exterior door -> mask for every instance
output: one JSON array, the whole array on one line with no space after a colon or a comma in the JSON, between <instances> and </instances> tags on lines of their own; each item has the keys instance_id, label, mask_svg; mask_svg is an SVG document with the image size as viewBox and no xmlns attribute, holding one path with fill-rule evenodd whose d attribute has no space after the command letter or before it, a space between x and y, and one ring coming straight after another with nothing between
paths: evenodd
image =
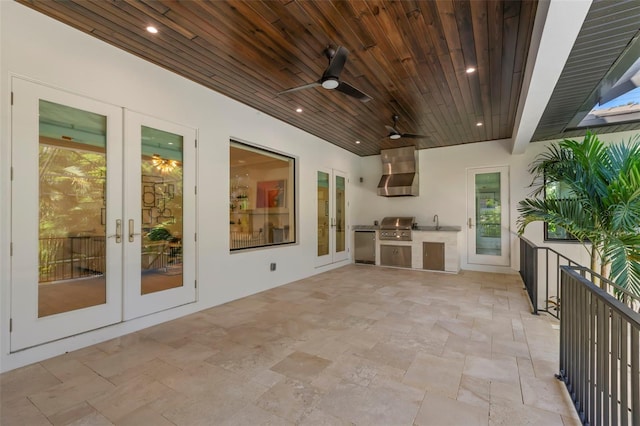
<instances>
[{"instance_id":1,"label":"exterior door","mask_svg":"<svg viewBox=\"0 0 640 426\"><path fill-rule=\"evenodd\" d=\"M468 240L468 263L475 264L497 266L508 266L510 262L509 231L509 207L508 166L477 169L469 169L467 173L468 181L467 185L468 197L468 219L467 224Z\"/></svg>"},{"instance_id":2,"label":"exterior door","mask_svg":"<svg viewBox=\"0 0 640 426\"><path fill-rule=\"evenodd\" d=\"M125 238L123 243L125 283L124 294L124 319L126 320L195 301L196 297L195 274L195 153L196 130L130 111L125 112L125 157L127 161L125 166L124 221Z\"/></svg>"},{"instance_id":3,"label":"exterior door","mask_svg":"<svg viewBox=\"0 0 640 426\"><path fill-rule=\"evenodd\" d=\"M326 169L317 171L317 266L321 266L347 259L349 251L347 233L348 226L347 219L347 211L348 203L346 199L348 178L345 173L335 170Z\"/></svg>"},{"instance_id":4,"label":"exterior door","mask_svg":"<svg viewBox=\"0 0 640 426\"><path fill-rule=\"evenodd\" d=\"M12 114L12 161L13 175L11 197L12 212L11 303L11 352L119 322L122 318L122 247L124 243L122 217L123 160L122 141L122 112L121 108L14 78L12 82L13 99Z\"/></svg>"},{"instance_id":5,"label":"exterior door","mask_svg":"<svg viewBox=\"0 0 640 426\"><path fill-rule=\"evenodd\" d=\"M195 131L127 111L124 122L122 108L15 78L11 82L14 99L12 110L12 215L11 352L84 332L195 300L195 190Z\"/></svg>"}]
</instances>

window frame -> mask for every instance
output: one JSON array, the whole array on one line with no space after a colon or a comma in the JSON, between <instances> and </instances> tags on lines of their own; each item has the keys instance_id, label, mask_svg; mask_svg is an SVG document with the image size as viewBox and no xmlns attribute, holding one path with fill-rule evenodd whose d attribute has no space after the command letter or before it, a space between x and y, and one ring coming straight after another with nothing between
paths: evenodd
<instances>
[{"instance_id":1,"label":"window frame","mask_svg":"<svg viewBox=\"0 0 640 426\"><path fill-rule=\"evenodd\" d=\"M230 202L229 227L229 249L231 253L242 252L249 250L263 249L295 244L298 242L297 217L298 208L297 187L298 176L297 169L298 159L292 155L277 151L263 146L245 142L237 139L229 139L229 146L230 150L229 157L229 198ZM245 244L236 245L237 241L232 237L233 227L240 223L232 223L234 213L233 202L234 198L233 194L234 176L232 169L236 167L232 162L232 148L241 149L288 163L287 178L270 178L270 180L285 180L284 209L289 210L285 212L277 211L271 213L271 209L281 210L280 206L276 207L270 206L257 207L258 197L258 184L263 182L259 179L254 182L255 186L251 188L249 176L250 170L247 176L246 189L254 190L255 200L251 200L252 196L248 194L241 198L247 200L243 205L247 212L245 218L251 217L252 223L249 228L253 227L254 219L252 215L266 217L263 226L257 231L264 234L260 237L255 237L253 230L243 233L250 234L251 239ZM267 221L270 215L277 215L279 221L283 220L285 224L278 228L269 226L273 224ZM275 241L275 236L271 233L276 229L281 232L283 241ZM250 165L246 167L250 169Z\"/></svg>"}]
</instances>

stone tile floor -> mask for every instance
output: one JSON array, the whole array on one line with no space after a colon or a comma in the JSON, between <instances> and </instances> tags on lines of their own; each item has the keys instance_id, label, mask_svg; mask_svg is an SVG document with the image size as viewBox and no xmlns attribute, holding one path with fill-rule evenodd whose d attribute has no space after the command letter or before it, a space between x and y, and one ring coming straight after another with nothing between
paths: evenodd
<instances>
[{"instance_id":1,"label":"stone tile floor","mask_svg":"<svg viewBox=\"0 0 640 426\"><path fill-rule=\"evenodd\" d=\"M564 386L556 379L558 352L558 331L552 318L532 315L519 276L464 271L457 275L351 265L274 289L0 375L1 425L316 425L580 425Z\"/></svg>"}]
</instances>

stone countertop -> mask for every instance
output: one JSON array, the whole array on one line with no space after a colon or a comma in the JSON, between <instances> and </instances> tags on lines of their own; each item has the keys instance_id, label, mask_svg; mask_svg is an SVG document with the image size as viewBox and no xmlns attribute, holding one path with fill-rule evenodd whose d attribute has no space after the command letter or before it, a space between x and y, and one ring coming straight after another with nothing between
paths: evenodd
<instances>
[{"instance_id":1,"label":"stone countertop","mask_svg":"<svg viewBox=\"0 0 640 426\"><path fill-rule=\"evenodd\" d=\"M462 227L458 226L441 226L437 228L435 227L437 226L419 226L415 228L412 229L415 231L419 231L440 232L460 232Z\"/></svg>"},{"instance_id":2,"label":"stone countertop","mask_svg":"<svg viewBox=\"0 0 640 426\"><path fill-rule=\"evenodd\" d=\"M418 226L412 229L414 231L440 232L460 232L462 227L458 226L440 226L437 230L435 226ZM380 227L375 225L353 225L351 230L358 231L375 231L380 229Z\"/></svg>"}]
</instances>

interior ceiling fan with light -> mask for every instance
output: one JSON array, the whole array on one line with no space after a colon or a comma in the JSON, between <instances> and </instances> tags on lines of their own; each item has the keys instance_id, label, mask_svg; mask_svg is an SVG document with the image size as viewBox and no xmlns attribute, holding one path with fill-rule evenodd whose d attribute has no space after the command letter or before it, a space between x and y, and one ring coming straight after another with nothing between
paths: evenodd
<instances>
[{"instance_id":1,"label":"interior ceiling fan with light","mask_svg":"<svg viewBox=\"0 0 640 426\"><path fill-rule=\"evenodd\" d=\"M283 94L320 86L329 90L336 90L352 97L356 98L362 102L367 102L373 99L371 97L348 83L339 80L340 75L345 65L349 53L347 49L341 46L335 49L329 45L323 52L329 62L328 66L323 73L320 79L315 82L301 86L288 89L277 94Z\"/></svg>"},{"instance_id":2,"label":"interior ceiling fan with light","mask_svg":"<svg viewBox=\"0 0 640 426\"><path fill-rule=\"evenodd\" d=\"M393 122L393 126L384 125L387 130L389 134L385 137L395 140L402 138L419 139L424 138L428 138L428 136L424 135L406 133L402 133L397 130L397 123L399 116L394 114L392 117Z\"/></svg>"}]
</instances>

